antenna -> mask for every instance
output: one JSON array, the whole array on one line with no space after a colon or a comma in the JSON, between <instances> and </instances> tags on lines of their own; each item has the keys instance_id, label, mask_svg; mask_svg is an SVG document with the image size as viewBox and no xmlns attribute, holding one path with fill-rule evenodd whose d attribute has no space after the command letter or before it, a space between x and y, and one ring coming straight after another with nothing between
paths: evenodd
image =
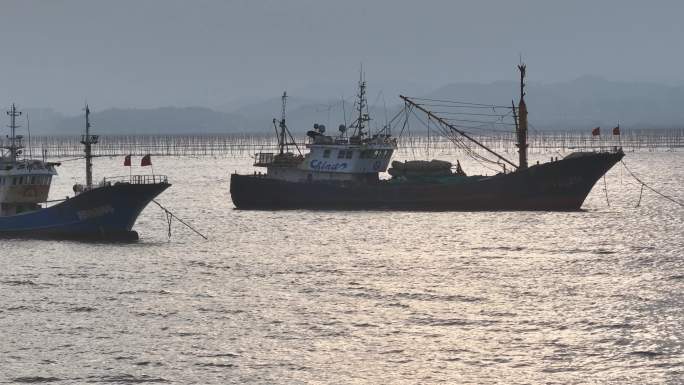
<instances>
[{"instance_id":1,"label":"antenna","mask_svg":"<svg viewBox=\"0 0 684 385\"><path fill-rule=\"evenodd\" d=\"M366 82L364 78L363 66L361 63L361 67L358 86L359 86L357 106L358 117L356 123L356 130L359 137L363 137L367 134L364 130L366 126L364 125L370 121L368 110L368 106L366 98Z\"/></svg>"},{"instance_id":2,"label":"antenna","mask_svg":"<svg viewBox=\"0 0 684 385\"><path fill-rule=\"evenodd\" d=\"M92 150L92 144L97 144L99 136L97 135L91 135L90 132L91 125L89 119L90 112L88 104L86 102L85 107L85 135L82 136L81 142L84 146L85 157L86 163L86 186L89 190L92 186Z\"/></svg>"},{"instance_id":3,"label":"antenna","mask_svg":"<svg viewBox=\"0 0 684 385\"><path fill-rule=\"evenodd\" d=\"M346 112L345 102L344 95L342 95L342 100L343 118L345 127L347 127L347 123Z\"/></svg>"},{"instance_id":4,"label":"antenna","mask_svg":"<svg viewBox=\"0 0 684 385\"><path fill-rule=\"evenodd\" d=\"M391 135L391 126L389 123L386 102L384 95L384 93L382 94L384 110L385 117L385 121L384 130L386 131L385 134L387 135Z\"/></svg>"},{"instance_id":5,"label":"antenna","mask_svg":"<svg viewBox=\"0 0 684 385\"><path fill-rule=\"evenodd\" d=\"M31 141L30 124L29 115L27 111L26 116L27 128L28 138L28 142L29 158L32 158L32 150Z\"/></svg>"},{"instance_id":6,"label":"antenna","mask_svg":"<svg viewBox=\"0 0 684 385\"><path fill-rule=\"evenodd\" d=\"M279 152L281 156L284 152L285 145L286 123L286 105L287 95L285 90L281 98L282 102L281 114L281 118L279 126L280 128L280 139L279 148L280 146Z\"/></svg>"},{"instance_id":7,"label":"antenna","mask_svg":"<svg viewBox=\"0 0 684 385\"><path fill-rule=\"evenodd\" d=\"M295 147L301 156L301 151L290 131L288 129L286 123L286 110L287 94L285 90L281 98L282 103L281 114L281 118L279 123L280 133L276 126L277 119L273 119L274 128L275 128L279 143L279 155L283 155L285 152L285 147L291 145ZM289 146L287 149L289 153ZM289 142L287 141L289 138Z\"/></svg>"},{"instance_id":8,"label":"antenna","mask_svg":"<svg viewBox=\"0 0 684 385\"><path fill-rule=\"evenodd\" d=\"M16 124L16 118L22 115L22 111L17 111L15 104L13 103L10 108L6 113L11 119L9 127L11 129L9 139L10 144L3 148L10 150L10 158L12 162L16 162L17 156L19 152L19 149L24 148L21 145L21 138L16 136L16 129L20 127L20 126Z\"/></svg>"}]
</instances>

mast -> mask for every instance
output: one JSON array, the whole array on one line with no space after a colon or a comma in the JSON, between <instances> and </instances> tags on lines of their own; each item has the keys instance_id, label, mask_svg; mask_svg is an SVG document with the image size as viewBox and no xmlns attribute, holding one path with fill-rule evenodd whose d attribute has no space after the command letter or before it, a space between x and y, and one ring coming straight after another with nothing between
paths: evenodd
<instances>
[{"instance_id":1,"label":"mast","mask_svg":"<svg viewBox=\"0 0 684 385\"><path fill-rule=\"evenodd\" d=\"M527 157L528 153L527 132L528 131L527 122L527 108L524 100L525 92L525 87L526 65L522 63L517 66L520 72L520 98L518 107L516 128L517 140L517 144L519 155L519 169L526 169L528 166L528 161Z\"/></svg>"},{"instance_id":2,"label":"mast","mask_svg":"<svg viewBox=\"0 0 684 385\"><path fill-rule=\"evenodd\" d=\"M9 110L5 113L11 118L10 125L8 126L11 130L9 138L9 145L3 148L10 150L10 158L12 162L16 162L18 150L22 148L20 140L16 135L16 129L20 127L20 126L16 124L16 118L22 115L22 111L17 111L15 104L13 103Z\"/></svg>"},{"instance_id":3,"label":"mast","mask_svg":"<svg viewBox=\"0 0 684 385\"><path fill-rule=\"evenodd\" d=\"M98 141L98 135L90 135L90 131L91 125L89 121L89 117L90 113L88 105L86 103L85 112L85 133L82 137L81 143L84 144L84 148L86 164L86 184L87 188L92 188L92 155L91 148L92 144L96 144Z\"/></svg>"},{"instance_id":4,"label":"mast","mask_svg":"<svg viewBox=\"0 0 684 385\"><path fill-rule=\"evenodd\" d=\"M454 126L425 108L411 100L406 96L400 95L400 98L410 105L418 109L424 113L428 115L428 117L433 119L447 127L453 131L463 136L495 156L499 159L507 163L515 168L519 167L517 165L500 155L493 150L478 141L463 131L458 129Z\"/></svg>"},{"instance_id":5,"label":"mast","mask_svg":"<svg viewBox=\"0 0 684 385\"><path fill-rule=\"evenodd\" d=\"M279 125L280 129L279 150L280 155L283 155L284 153L286 129L286 104L287 96L286 91L284 91L281 100L282 100L281 119Z\"/></svg>"},{"instance_id":6,"label":"mast","mask_svg":"<svg viewBox=\"0 0 684 385\"><path fill-rule=\"evenodd\" d=\"M361 67L359 82L359 89L357 107L358 117L356 123L356 128L358 131L357 136L362 137L367 134L364 131L366 122L370 121L368 110L368 104L366 98L366 82L363 75L363 70Z\"/></svg>"}]
</instances>

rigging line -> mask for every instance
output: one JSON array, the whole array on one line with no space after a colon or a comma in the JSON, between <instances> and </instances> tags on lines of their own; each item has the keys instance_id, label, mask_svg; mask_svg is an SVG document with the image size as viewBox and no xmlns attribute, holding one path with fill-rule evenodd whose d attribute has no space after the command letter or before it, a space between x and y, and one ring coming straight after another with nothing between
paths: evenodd
<instances>
[{"instance_id":1,"label":"rigging line","mask_svg":"<svg viewBox=\"0 0 684 385\"><path fill-rule=\"evenodd\" d=\"M674 198L664 194L658 191L644 182L640 179L627 167L626 163L622 160L620 161L625 168L632 177L638 182L642 185L642 188L645 187L664 198L680 206L684 207L684 202L679 201Z\"/></svg>"},{"instance_id":2,"label":"rigging line","mask_svg":"<svg viewBox=\"0 0 684 385\"><path fill-rule=\"evenodd\" d=\"M452 121L470 123L471 123L492 124L510 126L514 126L516 124L512 123L509 123L493 121L484 121L474 120L462 119L448 118L444 118L444 120L448 121Z\"/></svg>"},{"instance_id":3,"label":"rigging line","mask_svg":"<svg viewBox=\"0 0 684 385\"><path fill-rule=\"evenodd\" d=\"M446 111L434 111L435 114L454 115L459 115L480 116L497 117L501 118L505 117L510 113L504 114L496 114L478 113L468 112Z\"/></svg>"},{"instance_id":4,"label":"rigging line","mask_svg":"<svg viewBox=\"0 0 684 385\"><path fill-rule=\"evenodd\" d=\"M453 124L447 119L443 119L449 122L453 126L464 130L463 131L471 135L479 136L483 136L491 138L499 138L503 140L512 140L514 139L498 136L490 135L480 132L476 133L466 130L473 130L488 131L496 133L503 133L513 135L515 134L515 131L504 130L500 130L493 128L488 128L486 124L476 126L472 126L460 124Z\"/></svg>"},{"instance_id":5,"label":"rigging line","mask_svg":"<svg viewBox=\"0 0 684 385\"><path fill-rule=\"evenodd\" d=\"M444 126L444 123L438 121L438 126L444 136L449 139L468 156L474 159L480 163L479 160L490 163L500 165L500 163L492 160L478 153L464 142L463 139L451 130ZM425 123L418 117L414 110L411 110L418 121L425 125ZM472 133L465 132L472 135Z\"/></svg>"},{"instance_id":6,"label":"rigging line","mask_svg":"<svg viewBox=\"0 0 684 385\"><path fill-rule=\"evenodd\" d=\"M488 127L492 127L495 122L483 122L473 121L454 119L444 118L443 120L448 122L453 125L459 127L464 127L476 129L484 129ZM516 133L512 130L507 130L491 128L492 130L496 130L504 132ZM476 125L470 125L454 123L452 122L481 123Z\"/></svg>"},{"instance_id":7,"label":"rigging line","mask_svg":"<svg viewBox=\"0 0 684 385\"><path fill-rule=\"evenodd\" d=\"M200 236L206 240L208 239L207 237L178 217L169 210L160 204L160 203L153 199L152 202L153 202L161 208L169 218L174 218ZM169 235L170 233L170 223L169 225Z\"/></svg>"},{"instance_id":8,"label":"rigging line","mask_svg":"<svg viewBox=\"0 0 684 385\"><path fill-rule=\"evenodd\" d=\"M392 119L389 120L388 124L391 125L394 123L395 119L397 119L404 111L406 107L405 105L404 107L399 110L392 118Z\"/></svg>"},{"instance_id":9,"label":"rigging line","mask_svg":"<svg viewBox=\"0 0 684 385\"><path fill-rule=\"evenodd\" d=\"M449 127L445 127L443 122L439 122L441 127L444 132L445 130L445 136L458 145L468 155L475 159L479 159L486 162L493 164L501 165L501 163L488 158L478 153L472 148L466 144L461 137L452 131ZM476 134L471 133L466 131L462 131L468 134L475 136ZM483 136L482 134L478 136Z\"/></svg>"},{"instance_id":10,"label":"rigging line","mask_svg":"<svg viewBox=\"0 0 684 385\"><path fill-rule=\"evenodd\" d=\"M404 124L403 124L402 128L398 137L398 139L401 139L405 129L406 129L408 124L409 118L409 114L411 107L409 106L405 103L403 110L405 114Z\"/></svg>"},{"instance_id":11,"label":"rigging line","mask_svg":"<svg viewBox=\"0 0 684 385\"><path fill-rule=\"evenodd\" d=\"M419 104L421 105L435 107L455 108L472 109L474 110L479 109L493 110L495 111L498 109L504 109L511 110L513 107L497 106L488 106L486 105L482 106L460 105L443 104L435 103L426 103L424 102Z\"/></svg>"},{"instance_id":12,"label":"rigging line","mask_svg":"<svg viewBox=\"0 0 684 385\"><path fill-rule=\"evenodd\" d=\"M483 162L494 164L501 166L501 163L485 157L479 154L464 142L462 138L451 130L445 127L443 123L438 121L439 124L437 126L442 133L443 136L447 138L460 149L464 152L466 156L470 156L472 158L482 166L497 173L498 171L487 166ZM426 126L426 124L417 114L413 108L409 106L408 110L413 114L417 121ZM411 146L413 154L415 160L415 151L414 146ZM470 133L468 134L475 135Z\"/></svg>"},{"instance_id":13,"label":"rigging line","mask_svg":"<svg viewBox=\"0 0 684 385\"><path fill-rule=\"evenodd\" d=\"M63 160L59 159L56 161L61 162L66 162L71 161L82 160L86 158L84 157L77 157L75 158L65 159ZM94 158L101 157L107 157L111 158L121 156L119 155L92 155L90 156Z\"/></svg>"},{"instance_id":14,"label":"rigging line","mask_svg":"<svg viewBox=\"0 0 684 385\"><path fill-rule=\"evenodd\" d=\"M479 155L475 153L473 149L466 145L463 141L459 136L452 132L451 135L452 135L451 139L456 142L461 142L461 147L464 151L466 155L471 157L475 161L482 167L494 172L499 172L499 171L486 165L485 163L489 163L494 164L501 166L499 162L492 161ZM454 143L458 146L459 148L458 143Z\"/></svg>"},{"instance_id":15,"label":"rigging line","mask_svg":"<svg viewBox=\"0 0 684 385\"><path fill-rule=\"evenodd\" d=\"M476 106L483 106L491 108L493 107L495 108L499 107L500 108L510 108L512 107L498 105L488 104L477 103L458 101L453 100L437 99L425 98L415 97L411 97L411 99L421 100L426 101L431 101L441 103L445 103L458 104Z\"/></svg>"}]
</instances>

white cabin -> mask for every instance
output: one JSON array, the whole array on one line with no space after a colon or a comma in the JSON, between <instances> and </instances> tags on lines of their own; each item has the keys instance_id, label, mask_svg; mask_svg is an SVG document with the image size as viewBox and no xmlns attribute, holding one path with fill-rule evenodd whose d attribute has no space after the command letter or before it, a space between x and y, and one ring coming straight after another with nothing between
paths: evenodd
<instances>
[{"instance_id":1,"label":"white cabin","mask_svg":"<svg viewBox=\"0 0 684 385\"><path fill-rule=\"evenodd\" d=\"M255 166L267 168L267 176L278 179L296 182L320 180L332 180L345 181L377 179L379 173L387 170L393 154L397 147L396 139L386 135L378 136L365 140L358 140L358 138L336 138L321 135L315 137L306 146L310 151L302 156L298 156L291 153L278 154L268 153L260 153L256 155Z\"/></svg>"},{"instance_id":2,"label":"white cabin","mask_svg":"<svg viewBox=\"0 0 684 385\"><path fill-rule=\"evenodd\" d=\"M22 136L15 134L18 127L15 119L23 114L17 110L13 103L8 113L11 119L10 127L11 131L6 143L0 148L8 150L0 155L0 216L7 216L40 209L40 203L47 202L52 177L57 174L55 167L59 163L52 163L31 159L18 159L22 152Z\"/></svg>"},{"instance_id":3,"label":"white cabin","mask_svg":"<svg viewBox=\"0 0 684 385\"><path fill-rule=\"evenodd\" d=\"M57 174L54 163L47 163L40 160L30 160L12 161L4 158L0 160L0 216L14 215L23 212L36 210L40 208L39 203L47 201L49 193L52 177Z\"/></svg>"}]
</instances>

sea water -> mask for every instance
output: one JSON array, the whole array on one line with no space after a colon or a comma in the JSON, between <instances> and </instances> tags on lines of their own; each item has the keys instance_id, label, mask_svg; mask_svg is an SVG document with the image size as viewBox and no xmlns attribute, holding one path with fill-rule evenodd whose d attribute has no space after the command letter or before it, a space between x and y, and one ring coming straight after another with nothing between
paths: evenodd
<instances>
[{"instance_id":1,"label":"sea water","mask_svg":"<svg viewBox=\"0 0 684 385\"><path fill-rule=\"evenodd\" d=\"M645 189L638 205L641 188L619 163L594 188L579 212L537 212L243 211L234 209L228 192L231 172L253 172L252 159L216 157L153 158L154 173L168 175L173 185L157 200L210 238L206 241L177 222L172 223L170 239L164 213L155 205L147 206L135 226L142 240L131 244L82 243L67 241L0 240L0 383L31 383L320 384L635 383L683 383L684 372L684 208ZM625 162L645 183L684 202L684 152L638 152L626 154ZM70 186L83 180L83 161L66 161L54 183L50 199L73 195ZM96 177L129 174L119 158L98 158L95 163ZM479 164L460 159L467 173L492 173ZM152 173L151 168L133 167L132 173Z\"/></svg>"}]
</instances>

